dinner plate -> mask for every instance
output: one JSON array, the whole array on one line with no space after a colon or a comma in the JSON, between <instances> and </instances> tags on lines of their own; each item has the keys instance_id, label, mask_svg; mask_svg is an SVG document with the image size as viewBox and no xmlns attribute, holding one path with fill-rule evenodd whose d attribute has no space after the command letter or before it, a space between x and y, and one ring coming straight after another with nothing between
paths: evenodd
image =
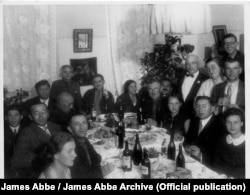
<instances>
[{"instance_id":1,"label":"dinner plate","mask_svg":"<svg viewBox=\"0 0 250 195\"><path fill-rule=\"evenodd\" d=\"M124 112L124 118L131 117L136 117L137 115L137 113L130 112L126 112L125 114Z\"/></svg>"},{"instance_id":2,"label":"dinner plate","mask_svg":"<svg viewBox=\"0 0 250 195\"><path fill-rule=\"evenodd\" d=\"M89 143L94 144L100 145L103 144L105 141L104 140L95 138L92 138L88 140L91 142Z\"/></svg>"}]
</instances>

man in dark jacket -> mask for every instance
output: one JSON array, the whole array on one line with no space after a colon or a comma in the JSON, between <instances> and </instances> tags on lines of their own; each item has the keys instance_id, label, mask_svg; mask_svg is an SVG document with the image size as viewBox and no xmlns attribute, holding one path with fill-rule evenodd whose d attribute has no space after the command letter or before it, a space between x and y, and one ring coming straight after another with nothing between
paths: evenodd
<instances>
[{"instance_id":1,"label":"man in dark jacket","mask_svg":"<svg viewBox=\"0 0 250 195\"><path fill-rule=\"evenodd\" d=\"M101 163L101 156L98 154L90 143L89 140L85 137L89 128L89 125L86 116L82 114L78 114L73 116L72 116L68 129L72 134L75 140L76 146L75 153L76 151L77 156L75 159L74 164L71 168L71 174L72 178L103 178L103 176L100 163Z\"/></svg>"}]
</instances>

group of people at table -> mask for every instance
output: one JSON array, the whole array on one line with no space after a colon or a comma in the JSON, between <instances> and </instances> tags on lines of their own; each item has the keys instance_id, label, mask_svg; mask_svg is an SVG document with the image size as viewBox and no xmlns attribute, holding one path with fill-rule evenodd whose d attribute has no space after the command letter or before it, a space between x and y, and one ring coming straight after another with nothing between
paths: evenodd
<instances>
[{"instance_id":1,"label":"group of people at table","mask_svg":"<svg viewBox=\"0 0 250 195\"><path fill-rule=\"evenodd\" d=\"M115 101L111 92L104 88L105 80L101 74L96 74L93 78L93 89L88 90L82 97L80 91L80 86L72 80L73 70L70 65L61 66L61 75L62 79L54 81L51 86L47 80L41 80L35 84L37 96L19 105L12 105L5 108L4 145L5 154L4 156L5 178L103 178L101 163L101 156L96 151L86 136L87 132L90 128L89 121L92 109L96 110L97 115L109 113L117 113L120 107L123 106L123 112L142 113L149 125L165 128L169 134L174 133L184 137L183 145L185 149L191 156L216 172L235 178L245 178L245 142L244 113L245 105L244 82L242 75L244 65L239 58L240 52L236 50L237 40L233 34L228 34L224 39L225 49L229 55L224 58L214 57L205 62L208 75L202 73L198 56L190 53L185 60L185 68L182 76L175 85L168 79L160 80L153 80L137 92L137 85L135 81L131 80L126 81L124 85L124 92ZM232 46L234 50L232 55Z\"/></svg>"}]
</instances>

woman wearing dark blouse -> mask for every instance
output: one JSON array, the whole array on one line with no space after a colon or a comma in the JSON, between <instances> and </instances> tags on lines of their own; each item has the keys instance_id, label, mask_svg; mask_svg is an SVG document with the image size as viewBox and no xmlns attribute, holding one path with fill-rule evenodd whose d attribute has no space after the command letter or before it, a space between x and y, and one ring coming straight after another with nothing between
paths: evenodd
<instances>
[{"instance_id":1,"label":"woman wearing dark blouse","mask_svg":"<svg viewBox=\"0 0 250 195\"><path fill-rule=\"evenodd\" d=\"M184 125L187 119L188 119L187 116L186 116L179 112L182 104L182 99L179 94L173 93L168 97L168 107L169 111L166 115L163 125L167 130L167 131L169 134L174 133L178 133L182 135L184 135L185 131L184 129Z\"/></svg>"},{"instance_id":2,"label":"woman wearing dark blouse","mask_svg":"<svg viewBox=\"0 0 250 195\"><path fill-rule=\"evenodd\" d=\"M133 80L127 80L124 85L124 93L120 95L117 99L116 104L116 109L118 113L120 108L122 105L123 111L124 113L129 112L137 113L139 112L139 108L140 104L139 101L139 97L137 93L137 86L135 81Z\"/></svg>"},{"instance_id":3,"label":"woman wearing dark blouse","mask_svg":"<svg viewBox=\"0 0 250 195\"><path fill-rule=\"evenodd\" d=\"M230 108L224 113L225 123L226 128L228 133L218 144L216 148L215 161L214 159L213 167L219 174L224 174L228 177L239 178L245 178L245 146L244 123L243 125L244 118L244 114L240 109L236 108Z\"/></svg>"}]
</instances>

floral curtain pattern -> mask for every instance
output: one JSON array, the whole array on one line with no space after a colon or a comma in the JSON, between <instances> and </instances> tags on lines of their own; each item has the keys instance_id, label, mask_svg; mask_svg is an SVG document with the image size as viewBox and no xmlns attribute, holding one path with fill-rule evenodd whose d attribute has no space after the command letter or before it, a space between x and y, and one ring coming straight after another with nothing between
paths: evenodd
<instances>
[{"instance_id":1,"label":"floral curtain pattern","mask_svg":"<svg viewBox=\"0 0 250 195\"><path fill-rule=\"evenodd\" d=\"M22 5L16 6L12 5L4 6L4 28L3 32L4 38L4 86L8 86L8 91L13 91L20 88L29 91L33 88L36 82L42 79L47 79L51 82L57 77L56 72L56 20L56 10L55 6L41 5Z\"/></svg>"},{"instance_id":2,"label":"floral curtain pattern","mask_svg":"<svg viewBox=\"0 0 250 195\"><path fill-rule=\"evenodd\" d=\"M138 84L140 83L139 78L141 74L139 70L141 65L141 58L143 58L145 52L148 52L153 49L153 42L154 37L149 34L149 9L148 5L109 5L107 8L108 31L108 37L111 54L111 62L113 66L114 72L115 83L117 95L122 93L122 87L125 81L129 79L135 80Z\"/></svg>"},{"instance_id":3,"label":"floral curtain pattern","mask_svg":"<svg viewBox=\"0 0 250 195\"><path fill-rule=\"evenodd\" d=\"M150 29L152 34L176 33L179 34L198 34L211 32L211 18L210 9L209 5L203 5L195 4L187 5L175 4L161 5L151 5L150 22Z\"/></svg>"}]
</instances>

